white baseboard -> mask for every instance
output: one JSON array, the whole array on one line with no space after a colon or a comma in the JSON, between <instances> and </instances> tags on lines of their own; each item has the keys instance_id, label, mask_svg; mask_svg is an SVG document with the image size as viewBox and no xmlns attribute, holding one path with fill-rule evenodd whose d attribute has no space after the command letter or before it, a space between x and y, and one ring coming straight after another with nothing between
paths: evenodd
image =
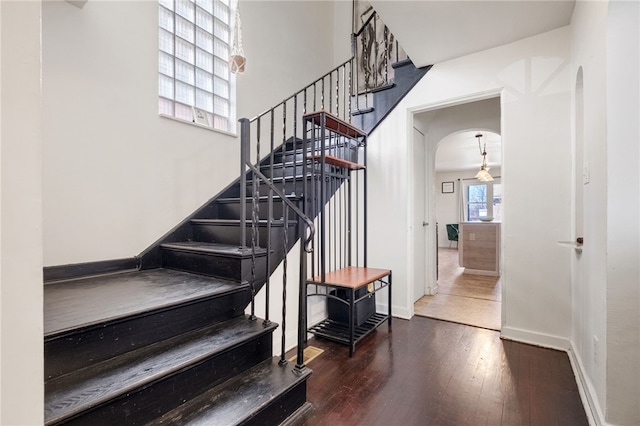
<instances>
[{"instance_id":1,"label":"white baseboard","mask_svg":"<svg viewBox=\"0 0 640 426\"><path fill-rule=\"evenodd\" d=\"M509 327L506 326L502 328L501 335L502 338L519 342L558 350L565 351L570 350L571 346L570 341L566 338L542 333L538 333L527 330Z\"/></svg>"},{"instance_id":2,"label":"white baseboard","mask_svg":"<svg viewBox=\"0 0 640 426\"><path fill-rule=\"evenodd\" d=\"M569 358L576 380L581 399L587 415L590 426L610 426L606 422L595 392L591 382L586 375L581 359L578 355L573 346L573 342L571 342L571 347L568 351Z\"/></svg>"},{"instance_id":3,"label":"white baseboard","mask_svg":"<svg viewBox=\"0 0 640 426\"><path fill-rule=\"evenodd\" d=\"M392 316L408 320L410 320L412 316L412 312L407 308L394 305L392 308ZM378 312L387 312L388 305L377 305Z\"/></svg>"}]
</instances>

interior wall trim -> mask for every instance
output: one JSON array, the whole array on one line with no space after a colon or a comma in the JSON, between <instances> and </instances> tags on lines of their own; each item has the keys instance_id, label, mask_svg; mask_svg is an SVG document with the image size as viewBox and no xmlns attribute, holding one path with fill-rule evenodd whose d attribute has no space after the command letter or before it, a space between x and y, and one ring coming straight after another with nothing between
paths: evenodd
<instances>
[{"instance_id":1,"label":"interior wall trim","mask_svg":"<svg viewBox=\"0 0 640 426\"><path fill-rule=\"evenodd\" d=\"M43 280L45 284L63 280L73 279L88 276L92 276L138 269L139 259L136 257L107 260L92 262L65 265L49 266L43 268Z\"/></svg>"},{"instance_id":2,"label":"interior wall trim","mask_svg":"<svg viewBox=\"0 0 640 426\"><path fill-rule=\"evenodd\" d=\"M585 371L580 357L574 347L573 341L570 341L571 349L567 351L571 365L576 381L582 402L590 425L605 426L610 426L610 424L605 421L604 416L599 404L595 390Z\"/></svg>"}]
</instances>

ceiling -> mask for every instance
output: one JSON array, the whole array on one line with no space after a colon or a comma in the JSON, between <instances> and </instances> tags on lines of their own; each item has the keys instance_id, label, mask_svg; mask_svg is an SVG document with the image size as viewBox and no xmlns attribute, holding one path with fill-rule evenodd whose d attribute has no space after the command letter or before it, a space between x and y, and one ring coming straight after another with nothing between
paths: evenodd
<instances>
[{"instance_id":1,"label":"ceiling","mask_svg":"<svg viewBox=\"0 0 640 426\"><path fill-rule=\"evenodd\" d=\"M486 142L487 164L490 167L496 168L501 166L501 139L500 135L490 132L484 131L466 131L445 136L439 143L435 159L435 168L436 172L444 172L468 170L479 170L482 160L476 134L482 134L481 142L484 147Z\"/></svg>"},{"instance_id":2,"label":"ceiling","mask_svg":"<svg viewBox=\"0 0 640 426\"><path fill-rule=\"evenodd\" d=\"M371 4L411 58L415 65L419 67L430 65L506 44L544 32L569 25L576 0L500 0L496 1L474 0L467 1L447 0L434 1L428 0L411 1L403 0L370 0Z\"/></svg>"}]
</instances>

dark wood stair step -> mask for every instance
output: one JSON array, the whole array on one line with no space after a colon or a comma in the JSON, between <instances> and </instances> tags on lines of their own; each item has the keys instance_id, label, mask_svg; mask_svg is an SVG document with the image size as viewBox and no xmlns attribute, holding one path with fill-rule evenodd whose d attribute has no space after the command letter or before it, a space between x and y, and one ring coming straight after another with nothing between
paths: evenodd
<instances>
[{"instance_id":1,"label":"dark wood stair step","mask_svg":"<svg viewBox=\"0 0 640 426\"><path fill-rule=\"evenodd\" d=\"M253 256L251 247L239 247L238 245L193 241L186 241L184 242L177 242L160 244L162 248L177 251L181 251L185 252L217 255L222 257L239 258L247 259ZM198 224L213 224L212 221L216 224L222 224L216 222L227 221L220 219L193 219L192 222ZM257 247L255 250L255 256L266 256L266 248ZM228 221L234 221L239 224L239 221L232 219Z\"/></svg>"},{"instance_id":2,"label":"dark wood stair step","mask_svg":"<svg viewBox=\"0 0 640 426\"><path fill-rule=\"evenodd\" d=\"M163 310L179 304L188 304L203 297L213 297L243 290L243 286L236 282L160 268L55 282L44 286L44 330L45 338L67 333L75 329L85 330L90 327L103 327L109 322L121 320L126 317L147 314L155 310Z\"/></svg>"},{"instance_id":3,"label":"dark wood stair step","mask_svg":"<svg viewBox=\"0 0 640 426\"><path fill-rule=\"evenodd\" d=\"M239 220L235 220L235 226L220 226L220 220L192 219L193 237L198 241L190 241L161 244L161 252L162 266L167 268L247 283L252 279L252 261L253 255L251 247L241 247L237 244L231 244L240 241L240 233ZM266 277L266 261L267 249L256 246L255 252L256 260L256 276L260 281ZM249 242L251 237L251 232L247 232Z\"/></svg>"},{"instance_id":4,"label":"dark wood stair step","mask_svg":"<svg viewBox=\"0 0 640 426\"><path fill-rule=\"evenodd\" d=\"M240 226L240 219L192 219L191 223L195 225L225 226ZM271 227L284 227L284 220L275 220L271 222ZM266 227L268 224L268 220L263 219L258 221L258 226L262 227ZM251 227L251 221L247 219L246 223L247 227ZM289 221L288 226L295 226L296 222Z\"/></svg>"},{"instance_id":5,"label":"dark wood stair step","mask_svg":"<svg viewBox=\"0 0 640 426\"><path fill-rule=\"evenodd\" d=\"M50 379L133 350L160 340L170 338L185 332L241 315L250 297L248 284L166 269L151 269L147 270L65 281L44 285L44 337L45 377Z\"/></svg>"},{"instance_id":6,"label":"dark wood stair step","mask_svg":"<svg viewBox=\"0 0 640 426\"><path fill-rule=\"evenodd\" d=\"M239 371L243 371L271 356L271 334L277 325L273 323L265 326L261 320L250 321L245 315L153 344L87 367L49 381L45 383L45 424L55 424L84 415L89 416L81 421L93 424L120 424L124 420L131 424L137 415L130 410L141 410L141 417L155 412L152 418L203 392L211 386L229 379ZM255 340L260 350L243 346Z\"/></svg>"},{"instance_id":7,"label":"dark wood stair step","mask_svg":"<svg viewBox=\"0 0 640 426\"><path fill-rule=\"evenodd\" d=\"M279 424L306 402L306 381L311 374L311 370L305 369L300 373L294 372L292 362L280 367L277 357L273 357L208 391L197 398L188 402L148 424L149 425L199 425L216 426L257 424L255 425Z\"/></svg>"}]
</instances>

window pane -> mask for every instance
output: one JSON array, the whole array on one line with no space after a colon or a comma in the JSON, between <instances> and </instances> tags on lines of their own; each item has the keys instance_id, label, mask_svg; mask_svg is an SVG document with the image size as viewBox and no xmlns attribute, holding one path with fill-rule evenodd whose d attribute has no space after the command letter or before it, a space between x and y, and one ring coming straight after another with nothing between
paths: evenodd
<instances>
[{"instance_id":1,"label":"window pane","mask_svg":"<svg viewBox=\"0 0 640 426\"><path fill-rule=\"evenodd\" d=\"M176 90L175 100L183 103L189 105L194 105L194 87L183 83L178 81L177 80L175 84Z\"/></svg>"},{"instance_id":2,"label":"window pane","mask_svg":"<svg viewBox=\"0 0 640 426\"><path fill-rule=\"evenodd\" d=\"M174 24L173 19L174 15L173 12L162 7L159 7L159 24L161 28L165 29L170 32L174 32Z\"/></svg>"},{"instance_id":3,"label":"window pane","mask_svg":"<svg viewBox=\"0 0 640 426\"><path fill-rule=\"evenodd\" d=\"M213 95L202 90L196 89L196 107L203 109L209 112L213 112Z\"/></svg>"},{"instance_id":4,"label":"window pane","mask_svg":"<svg viewBox=\"0 0 640 426\"><path fill-rule=\"evenodd\" d=\"M220 0L215 0L215 10L214 15L224 23L229 25L229 7L221 2Z\"/></svg>"},{"instance_id":5,"label":"window pane","mask_svg":"<svg viewBox=\"0 0 640 426\"><path fill-rule=\"evenodd\" d=\"M214 58L215 64L215 74L220 77L228 81L229 79L229 65L227 61L221 59L221 58L216 57Z\"/></svg>"},{"instance_id":6,"label":"window pane","mask_svg":"<svg viewBox=\"0 0 640 426\"><path fill-rule=\"evenodd\" d=\"M173 0L159 0L159 4L164 7L172 11L174 10L174 4Z\"/></svg>"},{"instance_id":7,"label":"window pane","mask_svg":"<svg viewBox=\"0 0 640 426\"><path fill-rule=\"evenodd\" d=\"M502 189L501 184L493 184L493 214L494 220L498 221L502 221Z\"/></svg>"},{"instance_id":8,"label":"window pane","mask_svg":"<svg viewBox=\"0 0 640 426\"><path fill-rule=\"evenodd\" d=\"M196 87L211 93L213 92L213 78L211 74L199 69L196 69Z\"/></svg>"},{"instance_id":9,"label":"window pane","mask_svg":"<svg viewBox=\"0 0 640 426\"><path fill-rule=\"evenodd\" d=\"M188 121L193 121L193 110L191 106L190 106L177 103L175 105L175 117L178 118Z\"/></svg>"},{"instance_id":10,"label":"window pane","mask_svg":"<svg viewBox=\"0 0 640 426\"><path fill-rule=\"evenodd\" d=\"M210 54L200 49L197 49L197 57L196 64L198 67L211 73L213 72L213 56Z\"/></svg>"},{"instance_id":11,"label":"window pane","mask_svg":"<svg viewBox=\"0 0 640 426\"><path fill-rule=\"evenodd\" d=\"M174 80L171 78L161 74L159 76L159 95L166 98L173 99L174 87Z\"/></svg>"},{"instance_id":12,"label":"window pane","mask_svg":"<svg viewBox=\"0 0 640 426\"><path fill-rule=\"evenodd\" d=\"M159 46L160 50L168 53L173 55L174 51L174 38L173 34L161 29L159 35Z\"/></svg>"},{"instance_id":13,"label":"window pane","mask_svg":"<svg viewBox=\"0 0 640 426\"><path fill-rule=\"evenodd\" d=\"M222 58L228 58L229 56L229 51L228 44L227 44L220 40L216 38L215 40L214 38L214 54L219 57Z\"/></svg>"},{"instance_id":14,"label":"window pane","mask_svg":"<svg viewBox=\"0 0 640 426\"><path fill-rule=\"evenodd\" d=\"M164 74L170 77L174 77L174 58L173 56L163 52L160 52L159 57L159 69L160 73Z\"/></svg>"},{"instance_id":15,"label":"window pane","mask_svg":"<svg viewBox=\"0 0 640 426\"><path fill-rule=\"evenodd\" d=\"M478 221L482 217L487 217L487 204L486 200L487 192L487 184L481 184L479 185L469 185L467 189L467 198L468 202L467 209L467 221Z\"/></svg>"},{"instance_id":16,"label":"window pane","mask_svg":"<svg viewBox=\"0 0 640 426\"><path fill-rule=\"evenodd\" d=\"M213 33L213 16L205 11L201 9L197 9L196 18L196 24L200 27L205 30L209 33Z\"/></svg>"},{"instance_id":17,"label":"window pane","mask_svg":"<svg viewBox=\"0 0 640 426\"><path fill-rule=\"evenodd\" d=\"M213 36L205 31L197 27L196 32L196 46L208 52L213 52Z\"/></svg>"},{"instance_id":18,"label":"window pane","mask_svg":"<svg viewBox=\"0 0 640 426\"><path fill-rule=\"evenodd\" d=\"M226 99L216 96L215 95L214 102L214 112L218 115L220 115L224 117L229 117L229 103Z\"/></svg>"},{"instance_id":19,"label":"window pane","mask_svg":"<svg viewBox=\"0 0 640 426\"><path fill-rule=\"evenodd\" d=\"M175 4L176 13L191 22L194 22L194 16L195 6L191 1L187 0L177 0Z\"/></svg>"},{"instance_id":20,"label":"window pane","mask_svg":"<svg viewBox=\"0 0 640 426\"><path fill-rule=\"evenodd\" d=\"M229 119L225 117L215 116L214 117L214 125L216 129L219 129L225 131L230 131L229 128L230 127L229 123Z\"/></svg>"},{"instance_id":21,"label":"window pane","mask_svg":"<svg viewBox=\"0 0 640 426\"><path fill-rule=\"evenodd\" d=\"M193 65L194 61L194 46L186 41L180 39L176 39L176 51L175 56L178 58L183 60Z\"/></svg>"},{"instance_id":22,"label":"window pane","mask_svg":"<svg viewBox=\"0 0 640 426\"><path fill-rule=\"evenodd\" d=\"M213 5L213 0L196 0L196 4L210 14L214 14Z\"/></svg>"},{"instance_id":23,"label":"window pane","mask_svg":"<svg viewBox=\"0 0 640 426\"><path fill-rule=\"evenodd\" d=\"M486 183L481 185L470 185L468 188L468 202L486 202L487 191L487 187Z\"/></svg>"},{"instance_id":24,"label":"window pane","mask_svg":"<svg viewBox=\"0 0 640 426\"><path fill-rule=\"evenodd\" d=\"M191 85L195 85L195 80L194 73L195 69L193 65L191 65L179 60L176 60L176 79L180 80L187 83Z\"/></svg>"},{"instance_id":25,"label":"window pane","mask_svg":"<svg viewBox=\"0 0 640 426\"><path fill-rule=\"evenodd\" d=\"M224 24L221 22L216 20L214 26L214 30L213 32L216 37L220 39L226 43L229 43L229 34L230 30L228 25Z\"/></svg>"},{"instance_id":26,"label":"window pane","mask_svg":"<svg viewBox=\"0 0 640 426\"><path fill-rule=\"evenodd\" d=\"M215 83L214 88L214 92L217 95L227 98L230 96L228 96L229 90L229 86L228 82L218 77L215 77L214 82Z\"/></svg>"},{"instance_id":27,"label":"window pane","mask_svg":"<svg viewBox=\"0 0 640 426\"><path fill-rule=\"evenodd\" d=\"M191 23L184 19L178 16L176 19L176 35L192 43L194 42L194 38L195 34L194 35L195 26Z\"/></svg>"},{"instance_id":28,"label":"window pane","mask_svg":"<svg viewBox=\"0 0 640 426\"><path fill-rule=\"evenodd\" d=\"M171 116L175 115L174 114L173 101L167 100L169 99L159 98L159 113Z\"/></svg>"}]
</instances>

